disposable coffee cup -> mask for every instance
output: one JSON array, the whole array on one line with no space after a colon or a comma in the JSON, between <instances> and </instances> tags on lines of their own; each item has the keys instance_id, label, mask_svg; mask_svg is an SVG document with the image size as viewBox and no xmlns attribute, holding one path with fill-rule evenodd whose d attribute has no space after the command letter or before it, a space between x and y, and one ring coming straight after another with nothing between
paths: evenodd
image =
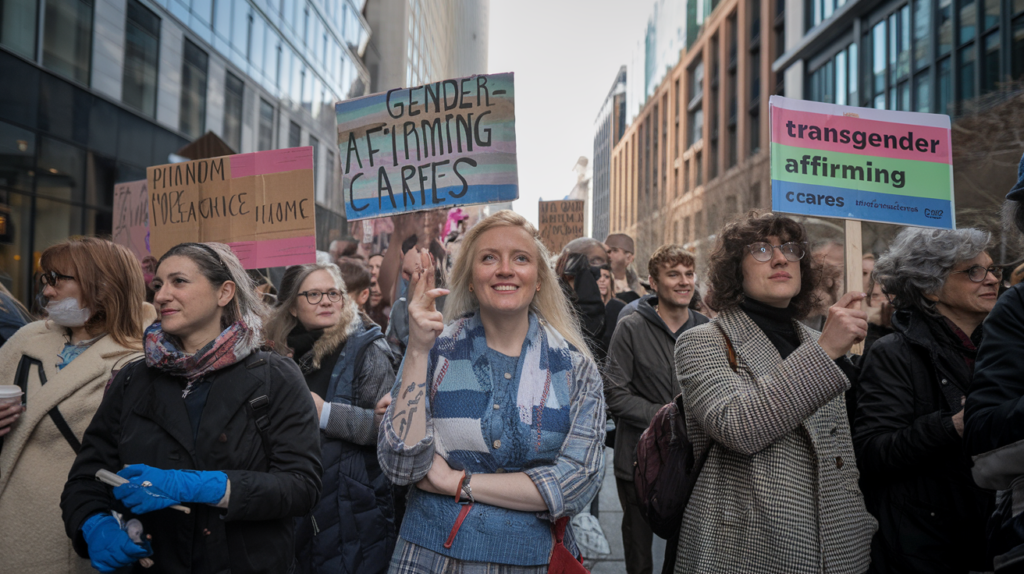
<instances>
[{"instance_id":1,"label":"disposable coffee cup","mask_svg":"<svg viewBox=\"0 0 1024 574\"><path fill-rule=\"evenodd\" d=\"M0 385L0 408L12 404L21 402L21 397L23 393L20 387L15 385Z\"/></svg>"}]
</instances>

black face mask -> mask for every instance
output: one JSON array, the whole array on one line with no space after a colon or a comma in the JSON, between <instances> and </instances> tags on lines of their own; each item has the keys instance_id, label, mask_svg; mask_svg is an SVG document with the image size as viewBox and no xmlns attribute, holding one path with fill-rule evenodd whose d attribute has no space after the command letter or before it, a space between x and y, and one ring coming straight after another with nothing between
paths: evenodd
<instances>
[{"instance_id":1,"label":"black face mask","mask_svg":"<svg viewBox=\"0 0 1024 574\"><path fill-rule=\"evenodd\" d=\"M579 313L584 331L587 336L598 338L604 333L605 309L596 280L600 277L601 267L590 266L586 254L569 254L562 274L573 277L572 288L575 296L570 298Z\"/></svg>"}]
</instances>

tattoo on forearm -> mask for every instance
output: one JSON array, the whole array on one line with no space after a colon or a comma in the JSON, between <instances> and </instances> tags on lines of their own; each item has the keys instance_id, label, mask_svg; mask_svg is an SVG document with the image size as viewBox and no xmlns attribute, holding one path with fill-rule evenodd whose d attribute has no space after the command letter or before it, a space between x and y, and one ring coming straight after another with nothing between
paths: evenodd
<instances>
[{"instance_id":1,"label":"tattoo on forearm","mask_svg":"<svg viewBox=\"0 0 1024 574\"><path fill-rule=\"evenodd\" d=\"M404 441L407 439L411 430L414 416L420 408L420 404L425 395L426 386L426 382L418 383L412 382L402 392L401 399L405 401L408 396L407 407L395 413L394 418L398 423L397 430L397 435Z\"/></svg>"},{"instance_id":2,"label":"tattoo on forearm","mask_svg":"<svg viewBox=\"0 0 1024 574\"><path fill-rule=\"evenodd\" d=\"M401 398L405 399L410 392L411 392L418 386L417 382L411 382L408 387L405 388L402 393ZM420 383L419 386L425 386L425 381L424 383Z\"/></svg>"}]
</instances>

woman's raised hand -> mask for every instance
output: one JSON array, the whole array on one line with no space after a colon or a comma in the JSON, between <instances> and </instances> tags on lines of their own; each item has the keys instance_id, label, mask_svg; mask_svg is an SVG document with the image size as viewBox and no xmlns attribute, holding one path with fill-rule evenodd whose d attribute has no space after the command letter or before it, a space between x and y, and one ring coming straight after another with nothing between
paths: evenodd
<instances>
[{"instance_id":1,"label":"woman's raised hand","mask_svg":"<svg viewBox=\"0 0 1024 574\"><path fill-rule=\"evenodd\" d=\"M833 360L843 356L850 351L853 344L863 341L867 334L867 313L861 310L861 301L866 297L864 293L847 292L834 306L830 307L818 343Z\"/></svg>"},{"instance_id":2,"label":"woman's raised hand","mask_svg":"<svg viewBox=\"0 0 1024 574\"><path fill-rule=\"evenodd\" d=\"M409 325L409 350L421 353L427 353L432 348L437 337L443 331L444 325L442 313L437 311L435 303L437 298L450 293L447 289L435 288L434 259L426 249L421 249L419 262L410 280L408 305Z\"/></svg>"}]
</instances>

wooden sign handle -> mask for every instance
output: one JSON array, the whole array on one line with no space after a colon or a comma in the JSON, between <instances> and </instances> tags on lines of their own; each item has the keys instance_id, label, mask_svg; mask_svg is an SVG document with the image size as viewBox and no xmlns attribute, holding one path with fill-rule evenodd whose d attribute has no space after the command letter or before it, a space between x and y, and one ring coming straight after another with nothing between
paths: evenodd
<instances>
[{"instance_id":1,"label":"wooden sign handle","mask_svg":"<svg viewBox=\"0 0 1024 574\"><path fill-rule=\"evenodd\" d=\"M862 228L860 220L845 220L845 246L846 292L864 292L863 275ZM851 349L851 353L858 355L863 353L863 343L856 343Z\"/></svg>"}]
</instances>

